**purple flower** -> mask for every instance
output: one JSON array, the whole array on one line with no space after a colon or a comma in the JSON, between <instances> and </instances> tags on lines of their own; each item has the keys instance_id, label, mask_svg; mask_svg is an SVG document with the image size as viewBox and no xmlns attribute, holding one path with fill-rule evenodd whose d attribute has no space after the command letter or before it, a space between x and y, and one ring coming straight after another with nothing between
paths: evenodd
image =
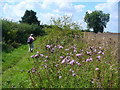
<instances>
[{"instance_id":1,"label":"purple flower","mask_svg":"<svg viewBox=\"0 0 120 90\"><path fill-rule=\"evenodd\" d=\"M91 52L85 52L89 55L93 52L89 51Z\"/></svg>"},{"instance_id":2,"label":"purple flower","mask_svg":"<svg viewBox=\"0 0 120 90\"><path fill-rule=\"evenodd\" d=\"M67 61L67 64L70 60L71 59L67 59L66 63Z\"/></svg>"},{"instance_id":3,"label":"purple flower","mask_svg":"<svg viewBox=\"0 0 120 90\"><path fill-rule=\"evenodd\" d=\"M77 50L72 51L75 52L77 52Z\"/></svg>"},{"instance_id":4,"label":"purple flower","mask_svg":"<svg viewBox=\"0 0 120 90\"><path fill-rule=\"evenodd\" d=\"M82 55L83 54L76 54L76 57L78 57Z\"/></svg>"},{"instance_id":5,"label":"purple flower","mask_svg":"<svg viewBox=\"0 0 120 90\"><path fill-rule=\"evenodd\" d=\"M98 68L94 69L97 71L100 69Z\"/></svg>"},{"instance_id":6,"label":"purple flower","mask_svg":"<svg viewBox=\"0 0 120 90\"><path fill-rule=\"evenodd\" d=\"M64 56L60 56L61 59L65 57Z\"/></svg>"},{"instance_id":7,"label":"purple flower","mask_svg":"<svg viewBox=\"0 0 120 90\"><path fill-rule=\"evenodd\" d=\"M34 58L35 56L36 55L32 55L31 58Z\"/></svg>"},{"instance_id":8,"label":"purple flower","mask_svg":"<svg viewBox=\"0 0 120 90\"><path fill-rule=\"evenodd\" d=\"M100 59L101 57L102 56L97 56L97 59Z\"/></svg>"},{"instance_id":9,"label":"purple flower","mask_svg":"<svg viewBox=\"0 0 120 90\"><path fill-rule=\"evenodd\" d=\"M81 66L81 64L79 63L76 64L79 66Z\"/></svg>"},{"instance_id":10,"label":"purple flower","mask_svg":"<svg viewBox=\"0 0 120 90\"><path fill-rule=\"evenodd\" d=\"M94 59L90 58L88 59L91 61Z\"/></svg>"},{"instance_id":11,"label":"purple flower","mask_svg":"<svg viewBox=\"0 0 120 90\"><path fill-rule=\"evenodd\" d=\"M42 54L39 55L42 57L44 57L44 55Z\"/></svg>"},{"instance_id":12,"label":"purple flower","mask_svg":"<svg viewBox=\"0 0 120 90\"><path fill-rule=\"evenodd\" d=\"M53 47L51 50L52 54L53 53L55 49Z\"/></svg>"},{"instance_id":13,"label":"purple flower","mask_svg":"<svg viewBox=\"0 0 120 90\"><path fill-rule=\"evenodd\" d=\"M63 76L59 76L59 79L63 78L61 77Z\"/></svg>"},{"instance_id":14,"label":"purple flower","mask_svg":"<svg viewBox=\"0 0 120 90\"><path fill-rule=\"evenodd\" d=\"M72 62L71 60L69 64L73 65L75 61L76 60L72 60Z\"/></svg>"},{"instance_id":15,"label":"purple flower","mask_svg":"<svg viewBox=\"0 0 120 90\"><path fill-rule=\"evenodd\" d=\"M47 68L49 66L45 65L44 64L44 68Z\"/></svg>"},{"instance_id":16,"label":"purple flower","mask_svg":"<svg viewBox=\"0 0 120 90\"><path fill-rule=\"evenodd\" d=\"M33 68L31 69L33 74L34 73L36 72L36 68Z\"/></svg>"},{"instance_id":17,"label":"purple flower","mask_svg":"<svg viewBox=\"0 0 120 90\"><path fill-rule=\"evenodd\" d=\"M91 83L94 83L94 81L91 81Z\"/></svg>"},{"instance_id":18,"label":"purple flower","mask_svg":"<svg viewBox=\"0 0 120 90\"><path fill-rule=\"evenodd\" d=\"M51 46L50 45L46 45L46 48L51 48Z\"/></svg>"},{"instance_id":19,"label":"purple flower","mask_svg":"<svg viewBox=\"0 0 120 90\"><path fill-rule=\"evenodd\" d=\"M48 56L45 56L45 58L48 58Z\"/></svg>"},{"instance_id":20,"label":"purple flower","mask_svg":"<svg viewBox=\"0 0 120 90\"><path fill-rule=\"evenodd\" d=\"M96 49L92 52L96 53L98 51Z\"/></svg>"},{"instance_id":21,"label":"purple flower","mask_svg":"<svg viewBox=\"0 0 120 90\"><path fill-rule=\"evenodd\" d=\"M39 56L39 54L34 55L35 58L38 58Z\"/></svg>"},{"instance_id":22,"label":"purple flower","mask_svg":"<svg viewBox=\"0 0 120 90\"><path fill-rule=\"evenodd\" d=\"M47 60L44 60L44 62L47 62Z\"/></svg>"},{"instance_id":23,"label":"purple flower","mask_svg":"<svg viewBox=\"0 0 120 90\"><path fill-rule=\"evenodd\" d=\"M76 76L76 73L73 73L72 76Z\"/></svg>"},{"instance_id":24,"label":"purple flower","mask_svg":"<svg viewBox=\"0 0 120 90\"><path fill-rule=\"evenodd\" d=\"M62 64L66 62L66 59L63 59L61 63L62 63Z\"/></svg>"},{"instance_id":25,"label":"purple flower","mask_svg":"<svg viewBox=\"0 0 120 90\"><path fill-rule=\"evenodd\" d=\"M104 52L102 52L102 55L104 55Z\"/></svg>"},{"instance_id":26,"label":"purple flower","mask_svg":"<svg viewBox=\"0 0 120 90\"><path fill-rule=\"evenodd\" d=\"M103 51L99 51L98 54L101 54L102 52Z\"/></svg>"},{"instance_id":27,"label":"purple flower","mask_svg":"<svg viewBox=\"0 0 120 90\"><path fill-rule=\"evenodd\" d=\"M58 44L59 49L62 49L64 47L59 45Z\"/></svg>"},{"instance_id":28,"label":"purple flower","mask_svg":"<svg viewBox=\"0 0 120 90\"><path fill-rule=\"evenodd\" d=\"M74 71L73 69L72 74Z\"/></svg>"},{"instance_id":29,"label":"purple flower","mask_svg":"<svg viewBox=\"0 0 120 90\"><path fill-rule=\"evenodd\" d=\"M87 59L86 58L86 62L89 62L91 60Z\"/></svg>"}]
</instances>

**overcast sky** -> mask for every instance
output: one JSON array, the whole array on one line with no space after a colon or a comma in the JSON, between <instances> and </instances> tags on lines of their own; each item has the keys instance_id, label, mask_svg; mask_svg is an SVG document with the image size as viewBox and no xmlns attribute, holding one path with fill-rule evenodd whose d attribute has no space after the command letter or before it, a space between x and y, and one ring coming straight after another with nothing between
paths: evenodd
<instances>
[{"instance_id":1,"label":"overcast sky","mask_svg":"<svg viewBox=\"0 0 120 90\"><path fill-rule=\"evenodd\" d=\"M110 20L107 25L107 29L106 27L105 31L114 32L118 32L118 1L120 0L1 0L0 3L0 10L2 13L0 14L0 18L4 18L10 20L18 22L24 14L26 10L32 10L36 12L37 14L38 20L40 20L42 24L47 24L51 23L49 22L51 17L55 17L56 18L65 15L72 16L73 21L78 22L80 22L83 29L86 29L86 23L84 21L85 12L89 11L88 12L90 13L95 10L101 10L105 13L109 13L110 15Z\"/></svg>"}]
</instances>

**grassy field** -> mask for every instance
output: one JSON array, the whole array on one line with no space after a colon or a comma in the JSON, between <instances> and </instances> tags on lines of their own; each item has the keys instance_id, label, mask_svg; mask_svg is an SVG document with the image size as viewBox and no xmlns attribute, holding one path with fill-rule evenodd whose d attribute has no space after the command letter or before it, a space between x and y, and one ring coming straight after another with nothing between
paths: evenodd
<instances>
[{"instance_id":1,"label":"grassy field","mask_svg":"<svg viewBox=\"0 0 120 90\"><path fill-rule=\"evenodd\" d=\"M118 88L118 72L117 67L118 69L117 53L118 49L117 42L117 36L106 33L104 34L85 33L78 31L74 31L66 30L66 31L50 29L46 29L45 31L49 34L41 37L37 37L35 42L34 43L35 49L33 53L28 52L28 47L29 46L25 45L22 46L10 53L3 53L2 64L2 70L3 68L2 77L2 88L55 88Z\"/></svg>"}]
</instances>

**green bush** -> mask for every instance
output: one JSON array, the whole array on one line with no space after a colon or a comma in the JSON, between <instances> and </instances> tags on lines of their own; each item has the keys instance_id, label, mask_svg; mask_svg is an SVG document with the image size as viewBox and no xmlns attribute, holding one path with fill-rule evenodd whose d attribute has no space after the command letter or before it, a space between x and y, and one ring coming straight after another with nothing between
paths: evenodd
<instances>
[{"instance_id":1,"label":"green bush","mask_svg":"<svg viewBox=\"0 0 120 90\"><path fill-rule=\"evenodd\" d=\"M45 31L43 30L44 26L40 25L31 24L33 25L31 25L23 23L18 23L6 20L1 20L0 21L2 21L2 38L3 36L2 41L5 42L1 45L3 45L3 51L8 51L6 52L13 50L13 48L16 48L22 44L28 44L26 43L27 39L32 32L34 35L35 36L40 36L45 35ZM12 49L9 49L10 48Z\"/></svg>"}]
</instances>

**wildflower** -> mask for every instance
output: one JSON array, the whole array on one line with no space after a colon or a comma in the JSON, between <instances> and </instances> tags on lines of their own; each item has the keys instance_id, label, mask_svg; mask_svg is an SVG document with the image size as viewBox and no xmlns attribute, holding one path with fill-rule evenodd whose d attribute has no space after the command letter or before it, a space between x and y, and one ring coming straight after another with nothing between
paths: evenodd
<instances>
[{"instance_id":1,"label":"wildflower","mask_svg":"<svg viewBox=\"0 0 120 90\"><path fill-rule=\"evenodd\" d=\"M31 58L34 58L35 56L36 55L32 55Z\"/></svg>"},{"instance_id":2,"label":"wildflower","mask_svg":"<svg viewBox=\"0 0 120 90\"><path fill-rule=\"evenodd\" d=\"M97 71L100 69L98 68L94 69Z\"/></svg>"},{"instance_id":3,"label":"wildflower","mask_svg":"<svg viewBox=\"0 0 120 90\"><path fill-rule=\"evenodd\" d=\"M71 71L72 71L72 69L68 70Z\"/></svg>"},{"instance_id":4,"label":"wildflower","mask_svg":"<svg viewBox=\"0 0 120 90\"><path fill-rule=\"evenodd\" d=\"M94 81L91 81L91 83L94 83Z\"/></svg>"},{"instance_id":5,"label":"wildflower","mask_svg":"<svg viewBox=\"0 0 120 90\"><path fill-rule=\"evenodd\" d=\"M44 57L44 55L42 54L39 55L42 57Z\"/></svg>"},{"instance_id":6,"label":"wildflower","mask_svg":"<svg viewBox=\"0 0 120 90\"><path fill-rule=\"evenodd\" d=\"M97 59L100 59L101 57L102 56L97 56Z\"/></svg>"},{"instance_id":7,"label":"wildflower","mask_svg":"<svg viewBox=\"0 0 120 90\"><path fill-rule=\"evenodd\" d=\"M97 51L95 48L93 52L96 53Z\"/></svg>"},{"instance_id":8,"label":"wildflower","mask_svg":"<svg viewBox=\"0 0 120 90\"><path fill-rule=\"evenodd\" d=\"M77 50L72 51L75 52L77 52Z\"/></svg>"},{"instance_id":9,"label":"wildflower","mask_svg":"<svg viewBox=\"0 0 120 90\"><path fill-rule=\"evenodd\" d=\"M45 56L45 58L48 58L48 56Z\"/></svg>"},{"instance_id":10,"label":"wildflower","mask_svg":"<svg viewBox=\"0 0 120 90\"><path fill-rule=\"evenodd\" d=\"M76 76L76 73L73 73L72 76Z\"/></svg>"},{"instance_id":11,"label":"wildflower","mask_svg":"<svg viewBox=\"0 0 120 90\"><path fill-rule=\"evenodd\" d=\"M62 49L63 47L64 46L60 46L59 44L59 49Z\"/></svg>"},{"instance_id":12,"label":"wildflower","mask_svg":"<svg viewBox=\"0 0 120 90\"><path fill-rule=\"evenodd\" d=\"M72 74L74 71L73 69Z\"/></svg>"},{"instance_id":13,"label":"wildflower","mask_svg":"<svg viewBox=\"0 0 120 90\"><path fill-rule=\"evenodd\" d=\"M94 59L90 58L89 57L89 61L92 61Z\"/></svg>"},{"instance_id":14,"label":"wildflower","mask_svg":"<svg viewBox=\"0 0 120 90\"><path fill-rule=\"evenodd\" d=\"M86 52L89 56L91 54L91 50L90 52Z\"/></svg>"},{"instance_id":15,"label":"wildflower","mask_svg":"<svg viewBox=\"0 0 120 90\"><path fill-rule=\"evenodd\" d=\"M59 79L63 78L61 77L63 76L59 76Z\"/></svg>"},{"instance_id":16,"label":"wildflower","mask_svg":"<svg viewBox=\"0 0 120 90\"><path fill-rule=\"evenodd\" d=\"M37 54L36 53L35 58L38 58L39 56L39 54Z\"/></svg>"},{"instance_id":17,"label":"wildflower","mask_svg":"<svg viewBox=\"0 0 120 90\"><path fill-rule=\"evenodd\" d=\"M65 63L66 59L63 59L61 63L63 63L61 64Z\"/></svg>"},{"instance_id":18,"label":"wildflower","mask_svg":"<svg viewBox=\"0 0 120 90\"><path fill-rule=\"evenodd\" d=\"M86 58L86 62L89 62L91 60L87 59Z\"/></svg>"},{"instance_id":19,"label":"wildflower","mask_svg":"<svg viewBox=\"0 0 120 90\"><path fill-rule=\"evenodd\" d=\"M104 55L104 52L102 52L102 55Z\"/></svg>"},{"instance_id":20,"label":"wildflower","mask_svg":"<svg viewBox=\"0 0 120 90\"><path fill-rule=\"evenodd\" d=\"M46 48L51 48L51 46L50 45L46 45Z\"/></svg>"},{"instance_id":21,"label":"wildflower","mask_svg":"<svg viewBox=\"0 0 120 90\"><path fill-rule=\"evenodd\" d=\"M44 68L47 68L49 66L45 65L44 64Z\"/></svg>"},{"instance_id":22,"label":"wildflower","mask_svg":"<svg viewBox=\"0 0 120 90\"><path fill-rule=\"evenodd\" d=\"M36 68L33 68L31 69L33 74L34 73L36 72Z\"/></svg>"},{"instance_id":23,"label":"wildflower","mask_svg":"<svg viewBox=\"0 0 120 90\"><path fill-rule=\"evenodd\" d=\"M76 57L78 57L82 55L83 54L76 54Z\"/></svg>"},{"instance_id":24,"label":"wildflower","mask_svg":"<svg viewBox=\"0 0 120 90\"><path fill-rule=\"evenodd\" d=\"M60 56L61 59L65 57L64 56Z\"/></svg>"},{"instance_id":25,"label":"wildflower","mask_svg":"<svg viewBox=\"0 0 120 90\"><path fill-rule=\"evenodd\" d=\"M52 54L53 53L55 49L53 47L51 50Z\"/></svg>"},{"instance_id":26,"label":"wildflower","mask_svg":"<svg viewBox=\"0 0 120 90\"><path fill-rule=\"evenodd\" d=\"M67 61L67 64L70 60L71 59L67 59L66 63Z\"/></svg>"},{"instance_id":27,"label":"wildflower","mask_svg":"<svg viewBox=\"0 0 120 90\"><path fill-rule=\"evenodd\" d=\"M47 60L44 60L44 62L47 62Z\"/></svg>"},{"instance_id":28,"label":"wildflower","mask_svg":"<svg viewBox=\"0 0 120 90\"><path fill-rule=\"evenodd\" d=\"M103 51L99 51L98 54L101 54L102 52Z\"/></svg>"},{"instance_id":29,"label":"wildflower","mask_svg":"<svg viewBox=\"0 0 120 90\"><path fill-rule=\"evenodd\" d=\"M76 60L72 60L72 62L71 60L69 64L73 65L75 61Z\"/></svg>"},{"instance_id":30,"label":"wildflower","mask_svg":"<svg viewBox=\"0 0 120 90\"><path fill-rule=\"evenodd\" d=\"M79 63L76 64L79 66L81 66L81 64Z\"/></svg>"}]
</instances>

